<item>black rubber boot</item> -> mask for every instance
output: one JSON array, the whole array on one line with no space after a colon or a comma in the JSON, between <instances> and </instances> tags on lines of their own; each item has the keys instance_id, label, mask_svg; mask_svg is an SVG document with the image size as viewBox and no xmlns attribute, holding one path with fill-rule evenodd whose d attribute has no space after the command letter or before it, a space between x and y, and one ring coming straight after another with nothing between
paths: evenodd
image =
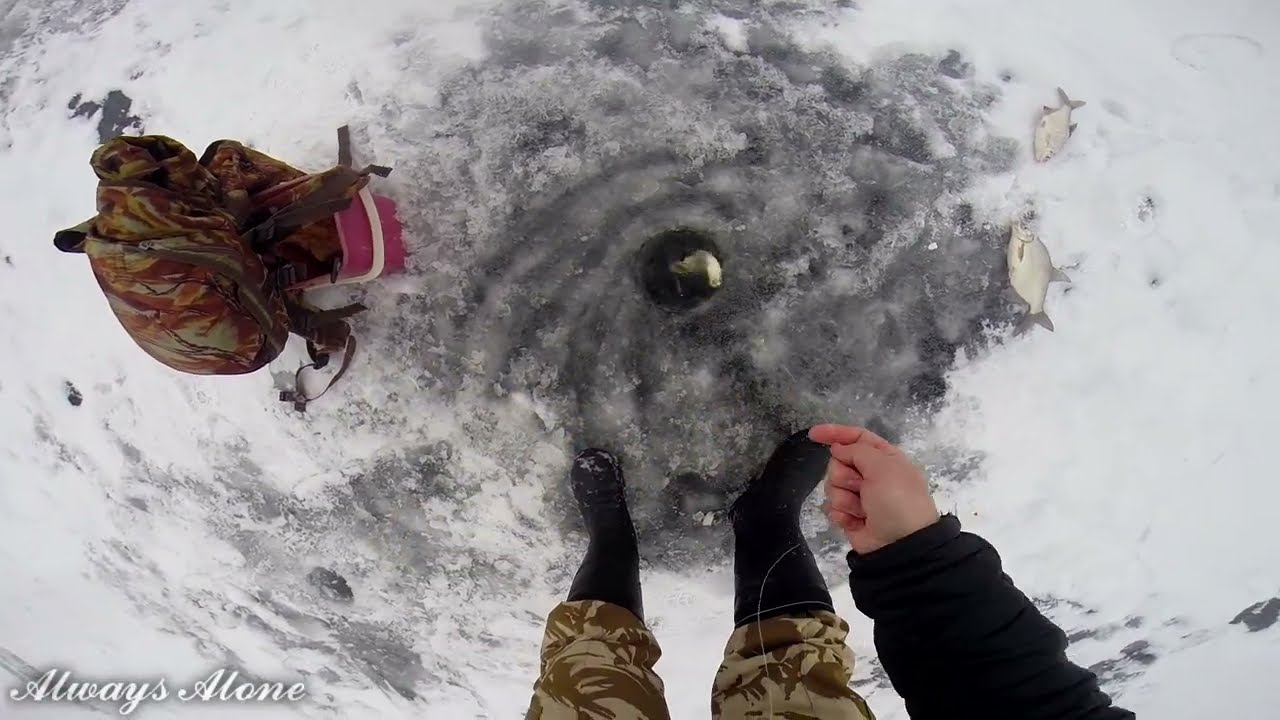
<instances>
[{"instance_id":1,"label":"black rubber boot","mask_svg":"<svg viewBox=\"0 0 1280 720\"><path fill-rule=\"evenodd\" d=\"M821 573L799 527L799 517L805 500L824 477L830 454L826 447L810 441L807 430L789 436L775 451L761 474L752 481L730 509L735 535L735 627L776 616L806 614L815 610L833 610L831 597Z\"/></svg>"},{"instance_id":2,"label":"black rubber boot","mask_svg":"<svg viewBox=\"0 0 1280 720\"><path fill-rule=\"evenodd\" d=\"M596 600L608 602L628 609L643 622L643 612L639 570L639 555L636 533L626 504L624 479L616 458L604 450L588 449L581 452L574 458L570 473L570 484L584 521L589 538L588 549L568 595L568 601Z\"/></svg>"}]
</instances>

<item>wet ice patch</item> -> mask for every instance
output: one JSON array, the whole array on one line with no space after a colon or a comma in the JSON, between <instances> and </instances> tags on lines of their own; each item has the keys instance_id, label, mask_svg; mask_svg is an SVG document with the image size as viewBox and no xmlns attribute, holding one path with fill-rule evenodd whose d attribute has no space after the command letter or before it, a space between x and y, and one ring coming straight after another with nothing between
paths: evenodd
<instances>
[{"instance_id":1,"label":"wet ice patch","mask_svg":"<svg viewBox=\"0 0 1280 720\"><path fill-rule=\"evenodd\" d=\"M104 581L123 589L139 608L192 636L205 656L252 669L246 657L283 656L305 681L317 683L361 676L410 700L455 677L439 657L424 661L412 639L436 610L400 597L388 603L404 587L426 587L442 572L461 582L457 569L472 566L497 574L464 538L448 539L448 530L433 522L415 488L449 481L439 475L450 449L437 445L409 449L394 459L386 456L370 470L352 478L349 491L334 487L323 501L274 488L269 477L248 456L244 442L209 449L215 483L155 466L139 455L131 458L128 482L134 492L154 497L153 519L133 522L139 537L175 517L198 523L214 539L203 550L215 567L239 569L235 576L213 578L208 567L187 559L191 569L180 589L166 590L164 565L179 559L112 540L90 551ZM125 497L110 513L136 507L135 498ZM334 708L335 698L316 696L311 704ZM459 601L458 588L441 593L450 605Z\"/></svg>"},{"instance_id":2,"label":"wet ice patch","mask_svg":"<svg viewBox=\"0 0 1280 720\"><path fill-rule=\"evenodd\" d=\"M1257 632L1271 627L1280 621L1280 598L1272 598L1253 604L1239 613L1236 617L1231 620L1231 625L1242 624L1250 632Z\"/></svg>"},{"instance_id":3,"label":"wet ice patch","mask_svg":"<svg viewBox=\"0 0 1280 720\"><path fill-rule=\"evenodd\" d=\"M72 97L67 106L72 112L72 117L96 120L99 142L104 143L113 138L123 134L140 134L144 133L143 120L139 117L131 114L133 100L120 90L111 90L100 101L92 100L85 100L78 94Z\"/></svg>"},{"instance_id":4,"label":"wet ice patch","mask_svg":"<svg viewBox=\"0 0 1280 720\"><path fill-rule=\"evenodd\" d=\"M693 525L687 503L669 501L673 478L701 477L712 491L693 512L722 510L782 437L804 425L830 417L899 428L917 421L946 390L945 373L960 348L982 343L983 328L1009 320L1013 308L1000 294L1004 281L1001 228L976 213L964 195L973 178L1010 168L1015 142L986 133L983 115L1000 91L963 76L956 58L906 54L861 68L828 51L802 49L789 35L783 12L718 2L670 11L656 4L599 9L521 2L496 19L489 33L490 57L445 80L438 108L391 116L388 139L405 148L421 137L440 138L437 152L405 158L396 168L414 198L401 204L410 227L430 228L429 268L421 267L424 293L404 299L393 335L410 343L417 371L465 413L527 395L547 432L563 435L565 453L594 444L623 457L642 539L653 558L703 552L680 529ZM645 299L644 250L654 238L679 229L709 238L723 267L723 286L694 307L673 312ZM558 516L573 512L562 491L547 495ZM371 409L376 422L390 422L394 408ZM540 477L555 490L563 466Z\"/></svg>"},{"instance_id":5,"label":"wet ice patch","mask_svg":"<svg viewBox=\"0 0 1280 720\"><path fill-rule=\"evenodd\" d=\"M42 35L54 33L87 33L93 31L98 25L115 16L127 5L128 0L11 0L0 4L0 57L13 50L20 50L24 43L33 41Z\"/></svg>"}]
</instances>

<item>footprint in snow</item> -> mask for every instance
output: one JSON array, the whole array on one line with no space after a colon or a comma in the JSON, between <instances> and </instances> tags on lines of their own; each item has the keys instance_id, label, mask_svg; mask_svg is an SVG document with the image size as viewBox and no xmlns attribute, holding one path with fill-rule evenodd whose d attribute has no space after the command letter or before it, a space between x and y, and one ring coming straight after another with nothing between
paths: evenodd
<instances>
[{"instance_id":1,"label":"footprint in snow","mask_svg":"<svg viewBox=\"0 0 1280 720\"><path fill-rule=\"evenodd\" d=\"M1119 103L1113 100L1105 100L1101 102L1102 108L1111 115L1122 120L1129 120L1128 111Z\"/></svg>"},{"instance_id":2,"label":"footprint in snow","mask_svg":"<svg viewBox=\"0 0 1280 720\"><path fill-rule=\"evenodd\" d=\"M1156 204L1154 199L1150 196L1146 195L1139 200L1136 211L1136 216L1139 221L1143 223L1149 223L1155 218L1156 210Z\"/></svg>"},{"instance_id":3,"label":"footprint in snow","mask_svg":"<svg viewBox=\"0 0 1280 720\"><path fill-rule=\"evenodd\" d=\"M322 595L332 600L343 601L353 601L354 594L349 584L345 578L336 572L327 568L315 567L307 574L307 581L314 587L320 591Z\"/></svg>"},{"instance_id":4,"label":"footprint in snow","mask_svg":"<svg viewBox=\"0 0 1280 720\"><path fill-rule=\"evenodd\" d=\"M1246 65L1258 60L1265 54L1265 48L1259 41L1244 35L1229 33L1198 33L1180 36L1171 43L1170 54L1180 64L1199 71L1208 71L1220 74L1229 74L1242 65Z\"/></svg>"},{"instance_id":5,"label":"footprint in snow","mask_svg":"<svg viewBox=\"0 0 1280 720\"><path fill-rule=\"evenodd\" d=\"M64 389L67 400L71 406L78 407L82 405L83 399L83 395L74 384L69 381L64 381Z\"/></svg>"}]
</instances>

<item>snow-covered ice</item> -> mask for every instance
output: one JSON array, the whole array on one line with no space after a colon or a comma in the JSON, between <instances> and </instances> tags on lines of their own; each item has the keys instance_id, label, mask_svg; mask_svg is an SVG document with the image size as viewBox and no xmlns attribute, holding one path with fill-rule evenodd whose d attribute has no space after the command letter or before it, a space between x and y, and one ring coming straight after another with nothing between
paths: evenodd
<instances>
[{"instance_id":1,"label":"snow-covered ice","mask_svg":"<svg viewBox=\"0 0 1280 720\"><path fill-rule=\"evenodd\" d=\"M941 504L1000 548L1011 576L1073 637L1072 658L1095 669L1118 701L1145 716L1269 718L1280 703L1279 546L1269 533L1277 490L1270 433L1280 428L1274 283L1280 221L1280 6L1251 0L1046 3L944 0L606 2L246 0L0 0L0 208L10 224L0 248L0 666L5 690L30 671L59 665L93 677L196 679L223 665L263 678L306 678L306 703L253 709L259 717L514 717L523 711L534 678L542 619L567 586L583 546L562 481L574 449L597 442L619 451L630 478L644 547L646 610L666 653L659 666L675 718L707 716L709 686L732 623L726 528L719 511L785 430L820 420L868 421L899 438L930 467ZM87 161L102 132L169 134L196 149L228 136L310 169L333 162L335 126L351 123L359 156L397 169L380 187L402 205L413 252L409 273L355 291L373 310L356 324L364 352L346 380L301 418L273 400L273 375L291 372L298 349L260 374L235 378L181 377L143 356L111 315L83 258L55 252L51 233L91 214L94 180ZM691 313L659 313L635 286L635 258L655 232L682 224L704 230L723 250L725 289ZM1009 217L1027 210L1071 285L1052 285L1047 305L1058 331L1009 335L1019 309L1005 294L1003 256ZM847 592L839 542L814 509L807 521L840 610L853 623L859 687L881 718L904 717ZM1072 115L1080 128L1052 162L1033 163L1029 139L1041 105L1055 105L1059 86L1087 104ZM146 717L241 716L241 707L164 703L145 706ZM4 703L0 716L71 717L76 708Z\"/></svg>"}]
</instances>

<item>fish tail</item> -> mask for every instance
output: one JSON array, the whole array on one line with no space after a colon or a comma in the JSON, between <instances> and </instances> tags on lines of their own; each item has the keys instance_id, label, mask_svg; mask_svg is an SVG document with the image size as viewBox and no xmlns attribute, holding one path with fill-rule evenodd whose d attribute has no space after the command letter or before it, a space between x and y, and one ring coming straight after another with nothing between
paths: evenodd
<instances>
[{"instance_id":1,"label":"fish tail","mask_svg":"<svg viewBox=\"0 0 1280 720\"><path fill-rule=\"evenodd\" d=\"M1014 331L1015 336L1021 335L1027 331L1033 326L1039 325L1052 333L1055 329L1053 323L1044 311L1026 315L1019 322Z\"/></svg>"},{"instance_id":2,"label":"fish tail","mask_svg":"<svg viewBox=\"0 0 1280 720\"><path fill-rule=\"evenodd\" d=\"M1076 109L1084 106L1088 103L1084 101L1072 100L1062 88L1058 86L1057 91L1062 104L1071 108L1072 109Z\"/></svg>"}]
</instances>

